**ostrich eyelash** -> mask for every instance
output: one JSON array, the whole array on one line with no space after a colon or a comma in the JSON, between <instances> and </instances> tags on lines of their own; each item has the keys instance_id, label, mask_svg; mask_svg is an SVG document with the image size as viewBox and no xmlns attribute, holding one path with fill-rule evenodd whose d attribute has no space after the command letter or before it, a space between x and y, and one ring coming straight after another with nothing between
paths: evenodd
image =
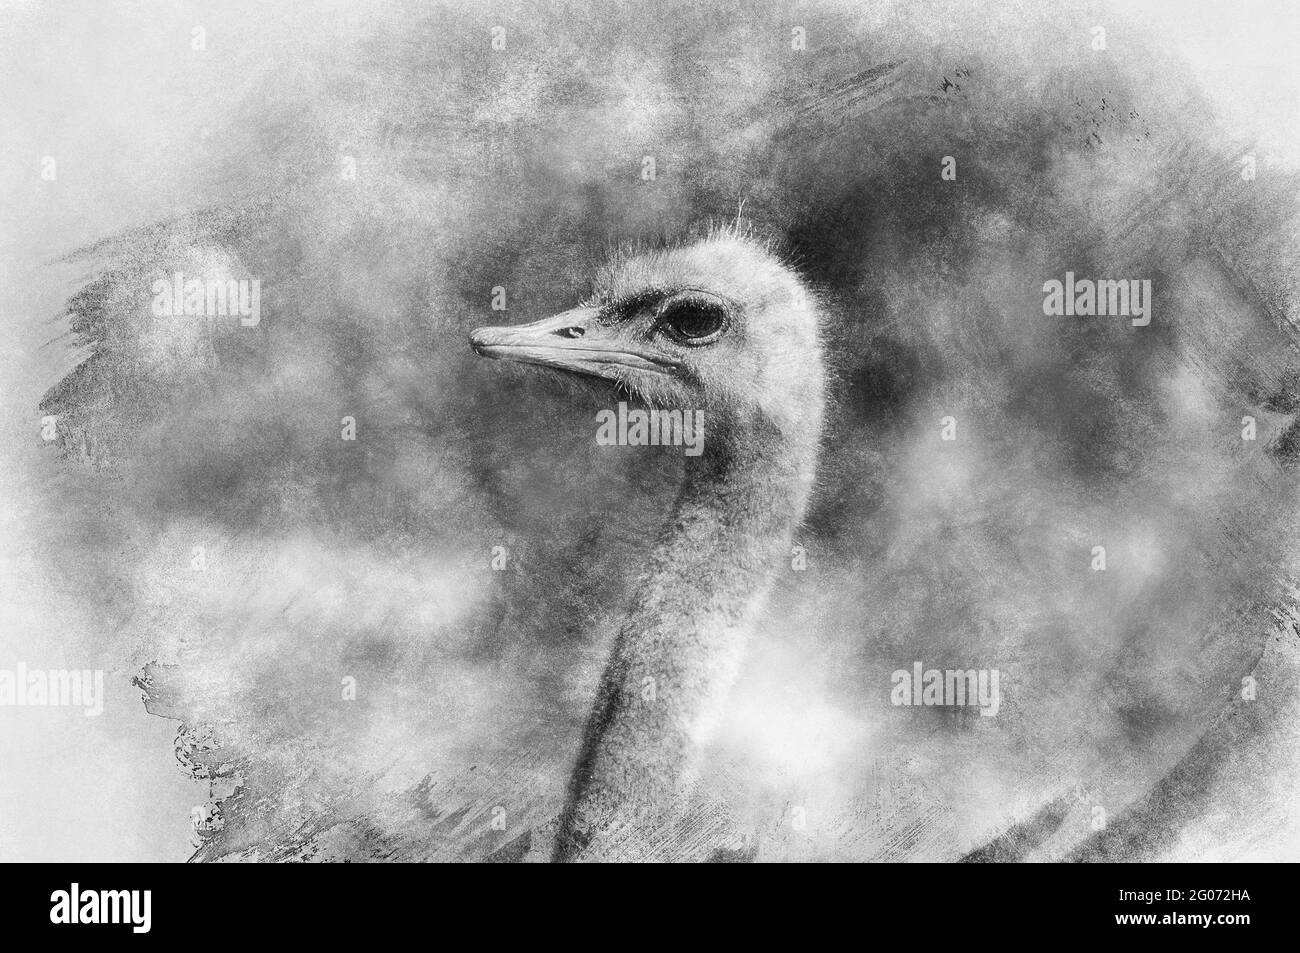
<instances>
[{"instance_id":1,"label":"ostrich eyelash","mask_svg":"<svg viewBox=\"0 0 1300 953\"><path fill-rule=\"evenodd\" d=\"M612 325L630 320L638 313L646 309L659 306L672 292L660 289L648 289L617 299L598 299L596 305L599 310L598 321L603 324Z\"/></svg>"}]
</instances>

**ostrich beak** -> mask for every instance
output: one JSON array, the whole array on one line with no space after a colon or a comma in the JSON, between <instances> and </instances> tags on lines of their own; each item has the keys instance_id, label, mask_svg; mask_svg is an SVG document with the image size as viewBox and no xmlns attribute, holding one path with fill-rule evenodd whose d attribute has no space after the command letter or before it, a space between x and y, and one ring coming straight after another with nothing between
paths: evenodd
<instances>
[{"instance_id":1,"label":"ostrich beak","mask_svg":"<svg viewBox=\"0 0 1300 953\"><path fill-rule=\"evenodd\" d=\"M629 342L620 336L618 327L600 323L596 319L598 312L593 308L577 308L558 315L525 325L477 328L470 335L470 343L477 354L488 358L535 364L584 375L618 380L625 368L671 375L679 369L678 363L669 355L646 344Z\"/></svg>"}]
</instances>

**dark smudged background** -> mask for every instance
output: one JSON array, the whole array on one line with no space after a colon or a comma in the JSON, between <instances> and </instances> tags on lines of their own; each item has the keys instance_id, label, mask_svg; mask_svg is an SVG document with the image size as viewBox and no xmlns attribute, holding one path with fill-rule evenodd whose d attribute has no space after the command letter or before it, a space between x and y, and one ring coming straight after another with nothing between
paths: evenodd
<instances>
[{"instance_id":1,"label":"dark smudged background","mask_svg":"<svg viewBox=\"0 0 1300 953\"><path fill-rule=\"evenodd\" d=\"M679 454L594 446L596 400L473 357L464 340L474 325L533 319L572 305L611 245L677 239L706 220L743 218L776 239L830 306L827 350L835 381L818 493L801 536L809 569L783 573L697 790L655 857L704 857L717 847L756 848L761 859L1145 858L1188 855L1183 827L1197 824L1249 857L1275 850L1244 819L1266 817L1293 839L1294 730L1279 753L1256 749L1293 715L1295 640L1288 599L1297 505L1288 433L1300 401L1294 340L1297 179L1265 165L1254 183L1239 178L1242 152L1160 41L1102 7L690 3L611 6L531 4L322 6L298 15L236 84L214 85L211 112L153 132L184 189L182 201L131 210L129 228L34 274L44 316L28 415L59 414L61 442L44 447L27 427L20 513L47 581L85 618L65 631L64 657L141 678L149 711L182 721L178 757L211 787L199 858L543 858L583 719L627 589L674 497ZM151 281L172 272L261 279L262 324L152 317ZM998 716L888 705L891 671L927 666L999 669L1003 698ZM1065 273L1153 281L1153 323L1043 316L1041 283ZM140 38L188 56L188 18ZM236 55L240 37L214 27L206 56ZM1237 701L1242 676L1254 672L1262 700ZM1259 417L1260 440L1240 440L1243 414ZM505 316L487 308L495 285L509 292ZM958 181L939 181L942 156L957 157ZM789 50L794 24L808 29L808 52ZM1090 571L1091 546L1106 546L1108 571ZM957 417L959 440L938 440L943 416ZM509 549L509 570L491 572L492 546ZM1108 28L1108 51L1088 48L1096 23ZM657 180L640 180L642 155L656 157ZM357 441L340 440L341 417L356 418ZM207 571L190 570L192 547L205 547ZM494 25L506 27L507 50L489 48ZM341 701L342 678L356 678L357 700ZM1108 830L1091 829L1094 805L1106 808ZM807 810L807 830L792 830L791 808Z\"/></svg>"}]
</instances>

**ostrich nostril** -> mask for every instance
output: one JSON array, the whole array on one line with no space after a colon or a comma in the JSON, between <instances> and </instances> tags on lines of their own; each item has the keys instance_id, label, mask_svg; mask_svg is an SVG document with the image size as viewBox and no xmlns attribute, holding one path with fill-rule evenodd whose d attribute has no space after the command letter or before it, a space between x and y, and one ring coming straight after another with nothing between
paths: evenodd
<instances>
[{"instance_id":1,"label":"ostrich nostril","mask_svg":"<svg viewBox=\"0 0 1300 953\"><path fill-rule=\"evenodd\" d=\"M580 326L571 326L558 329L555 333L561 336L569 338L579 338L585 335L585 329Z\"/></svg>"}]
</instances>

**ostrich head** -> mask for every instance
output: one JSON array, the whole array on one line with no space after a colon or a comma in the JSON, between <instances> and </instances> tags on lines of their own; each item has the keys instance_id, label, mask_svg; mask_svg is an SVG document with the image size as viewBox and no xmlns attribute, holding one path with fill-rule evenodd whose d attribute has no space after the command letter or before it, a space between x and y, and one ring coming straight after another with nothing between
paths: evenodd
<instances>
[{"instance_id":1,"label":"ostrich head","mask_svg":"<svg viewBox=\"0 0 1300 953\"><path fill-rule=\"evenodd\" d=\"M761 420L787 434L820 423L822 380L817 303L795 273L761 243L724 231L683 247L615 257L597 276L593 295L583 305L525 326L479 328L470 335L471 345L481 356L544 366L636 396L652 406L707 409L711 423ZM818 419L807 427L810 412Z\"/></svg>"}]
</instances>

